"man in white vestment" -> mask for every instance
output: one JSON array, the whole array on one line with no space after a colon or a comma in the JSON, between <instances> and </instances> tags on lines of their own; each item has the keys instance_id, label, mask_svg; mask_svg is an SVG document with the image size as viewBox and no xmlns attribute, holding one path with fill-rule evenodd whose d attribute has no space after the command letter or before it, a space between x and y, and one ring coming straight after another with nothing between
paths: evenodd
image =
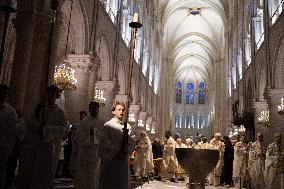
<instances>
[{"instance_id":1,"label":"man in white vestment","mask_svg":"<svg viewBox=\"0 0 284 189\"><path fill-rule=\"evenodd\" d=\"M97 115L99 111L99 103L95 102L91 102L89 105L89 116L80 122L80 126L77 128L76 137L78 140L78 151L75 172L75 180L74 189L99 189L100 164L101 160L98 153L99 149L99 136L98 132L100 132L97 125L104 124L98 120Z\"/></svg>"},{"instance_id":2,"label":"man in white vestment","mask_svg":"<svg viewBox=\"0 0 284 189\"><path fill-rule=\"evenodd\" d=\"M198 142L197 146L194 148L199 149L208 149L209 147L209 142L208 144L207 139L204 135L202 138L202 141L200 142Z\"/></svg>"},{"instance_id":3,"label":"man in white vestment","mask_svg":"<svg viewBox=\"0 0 284 189\"><path fill-rule=\"evenodd\" d=\"M138 176L147 177L149 172L152 171L154 167L153 160L152 146L150 138L148 137L146 132L142 131L141 134L141 138L138 140L136 148L138 154L135 161L134 166L135 176Z\"/></svg>"},{"instance_id":4,"label":"man in white vestment","mask_svg":"<svg viewBox=\"0 0 284 189\"><path fill-rule=\"evenodd\" d=\"M186 173L182 168L178 162L177 160L177 179L181 181L185 181L186 175ZM178 138L176 142L176 144L175 149L180 148L188 148L184 143L183 144L181 138Z\"/></svg>"},{"instance_id":5,"label":"man in white vestment","mask_svg":"<svg viewBox=\"0 0 284 189\"><path fill-rule=\"evenodd\" d=\"M234 152L233 171L233 177L234 183L236 188L242 188L244 184L247 180L248 159L249 157L249 145L247 141L246 136L243 132L241 135L240 141L235 144L234 148Z\"/></svg>"},{"instance_id":6,"label":"man in white vestment","mask_svg":"<svg viewBox=\"0 0 284 189\"><path fill-rule=\"evenodd\" d=\"M191 139L190 138L186 138L186 140L185 144L187 147L188 148L192 148L191 143Z\"/></svg>"},{"instance_id":7,"label":"man in white vestment","mask_svg":"<svg viewBox=\"0 0 284 189\"><path fill-rule=\"evenodd\" d=\"M166 139L164 143L163 163L162 168L162 172L164 173L164 177L170 178L170 181L175 182L176 182L175 177L175 176L177 169L177 162L175 154L175 148L176 144L175 140L171 137L171 135L170 131L166 131L165 134Z\"/></svg>"},{"instance_id":8,"label":"man in white vestment","mask_svg":"<svg viewBox=\"0 0 284 189\"><path fill-rule=\"evenodd\" d=\"M14 147L14 143L16 135L16 121L17 117L16 112L7 102L9 93L9 87L6 85L0 85L0 189L4 189L5 185L6 177L6 167L9 155L11 155Z\"/></svg>"},{"instance_id":9,"label":"man in white vestment","mask_svg":"<svg viewBox=\"0 0 284 189\"><path fill-rule=\"evenodd\" d=\"M225 150L224 143L220 141L222 137L220 133L215 133L214 137L210 142L210 148L214 149L219 150L219 160L216 166L213 171L209 174L209 183L210 185L219 186L220 184L220 178L222 171L224 159L224 148Z\"/></svg>"},{"instance_id":10,"label":"man in white vestment","mask_svg":"<svg viewBox=\"0 0 284 189\"><path fill-rule=\"evenodd\" d=\"M125 189L129 188L129 155L133 150L135 146L135 140L129 136L128 139L128 152L130 153L125 153L123 147L123 129L124 125L122 121L124 114L125 107L123 103L117 101L113 104L112 111L113 117L110 121L106 122L103 128L103 136L101 136L103 142L100 146L100 155L102 159L101 170L100 184L100 188L105 189ZM130 132L130 127L128 124L128 129Z\"/></svg>"},{"instance_id":11,"label":"man in white vestment","mask_svg":"<svg viewBox=\"0 0 284 189\"><path fill-rule=\"evenodd\" d=\"M251 144L249 154L249 167L248 169L251 181L251 188L254 189L264 189L264 181L265 161L265 148L263 142L263 135L262 133L258 133L257 136L257 141Z\"/></svg>"},{"instance_id":12,"label":"man in white vestment","mask_svg":"<svg viewBox=\"0 0 284 189\"><path fill-rule=\"evenodd\" d=\"M60 97L60 91L58 87L54 85L47 88L47 104L37 106L35 113L35 118L32 123L32 130L28 133L25 146L24 145L20 159L19 171L19 175L17 185L17 189L53 189L53 180L55 173L58 159L61 147L61 141L66 133L67 127L67 122L65 112L55 104L56 99Z\"/></svg>"},{"instance_id":13,"label":"man in white vestment","mask_svg":"<svg viewBox=\"0 0 284 189\"><path fill-rule=\"evenodd\" d=\"M265 166L265 175L266 189L282 189L283 187L282 183L284 167L283 166L283 159L284 155L283 150L281 144L281 137L280 133L276 133L273 137L273 141L267 148Z\"/></svg>"}]
</instances>

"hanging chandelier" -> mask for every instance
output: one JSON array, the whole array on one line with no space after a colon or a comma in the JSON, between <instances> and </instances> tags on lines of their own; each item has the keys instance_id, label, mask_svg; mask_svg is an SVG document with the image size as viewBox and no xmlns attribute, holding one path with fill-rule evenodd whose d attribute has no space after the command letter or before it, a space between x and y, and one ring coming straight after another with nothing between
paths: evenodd
<instances>
[{"instance_id":1,"label":"hanging chandelier","mask_svg":"<svg viewBox=\"0 0 284 189\"><path fill-rule=\"evenodd\" d=\"M62 63L61 63L57 66L55 66L54 80L54 84L55 84L63 91L72 91L76 89L77 88L76 86L77 80L74 75L75 74L75 70L71 67L65 59L64 59Z\"/></svg>"},{"instance_id":2,"label":"hanging chandelier","mask_svg":"<svg viewBox=\"0 0 284 189\"><path fill-rule=\"evenodd\" d=\"M281 103L278 107L278 114L284 115L284 98L281 98Z\"/></svg>"},{"instance_id":3,"label":"hanging chandelier","mask_svg":"<svg viewBox=\"0 0 284 189\"><path fill-rule=\"evenodd\" d=\"M103 91L99 89L96 87L95 86L94 97L94 101L99 103L101 106L105 106L105 103L106 99L103 95Z\"/></svg>"},{"instance_id":4,"label":"hanging chandelier","mask_svg":"<svg viewBox=\"0 0 284 189\"><path fill-rule=\"evenodd\" d=\"M71 19L73 7L73 0L71 0L70 11L69 19L68 24L67 38L66 41L64 58L63 62L61 62L56 66L55 67L54 80L54 84L55 84L63 91L72 91L78 88L76 86L77 80L75 77L75 71L71 66L67 58L68 43L69 39L70 29Z\"/></svg>"},{"instance_id":5,"label":"hanging chandelier","mask_svg":"<svg viewBox=\"0 0 284 189\"><path fill-rule=\"evenodd\" d=\"M265 127L269 127L269 110L264 110L260 112L260 117L258 118L259 122L263 124Z\"/></svg>"}]
</instances>

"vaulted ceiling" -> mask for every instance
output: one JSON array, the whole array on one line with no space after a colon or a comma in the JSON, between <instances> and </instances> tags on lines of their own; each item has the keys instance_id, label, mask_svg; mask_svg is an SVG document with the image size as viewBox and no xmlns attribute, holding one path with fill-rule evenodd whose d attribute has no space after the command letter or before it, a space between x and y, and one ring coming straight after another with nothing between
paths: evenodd
<instances>
[{"instance_id":1,"label":"vaulted ceiling","mask_svg":"<svg viewBox=\"0 0 284 189\"><path fill-rule=\"evenodd\" d=\"M161 0L159 4L161 10L164 35L163 42L164 40L164 48L163 50L170 60L171 69L176 80L184 80L199 81L201 80L210 83L214 77L214 68L221 65L217 65L216 61L224 55L225 42L224 37L226 21L224 6L221 0Z\"/></svg>"}]
</instances>

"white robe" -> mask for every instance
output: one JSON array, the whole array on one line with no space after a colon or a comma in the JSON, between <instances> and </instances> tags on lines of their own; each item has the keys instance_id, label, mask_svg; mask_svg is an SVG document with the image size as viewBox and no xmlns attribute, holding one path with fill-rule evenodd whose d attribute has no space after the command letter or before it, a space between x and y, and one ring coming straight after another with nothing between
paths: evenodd
<instances>
[{"instance_id":1,"label":"white robe","mask_svg":"<svg viewBox=\"0 0 284 189\"><path fill-rule=\"evenodd\" d=\"M281 187L284 188L281 185L281 181L283 176L283 168L284 170L283 163L283 152L282 148L277 145L278 144L274 142L270 144L267 149L265 165L265 175L266 189L281 189Z\"/></svg>"},{"instance_id":2,"label":"white robe","mask_svg":"<svg viewBox=\"0 0 284 189\"><path fill-rule=\"evenodd\" d=\"M138 154L134 164L135 174L137 176L148 176L148 173L153 170L154 167L153 160L152 145L150 140L148 136L147 136L143 138L140 138L138 142L137 147Z\"/></svg>"},{"instance_id":3,"label":"white robe","mask_svg":"<svg viewBox=\"0 0 284 189\"><path fill-rule=\"evenodd\" d=\"M171 136L170 138L165 140L164 144L163 161L162 168L162 172L165 177L174 178L177 171L177 162L175 152L175 146L176 142Z\"/></svg>"},{"instance_id":4,"label":"white robe","mask_svg":"<svg viewBox=\"0 0 284 189\"><path fill-rule=\"evenodd\" d=\"M237 142L234 147L234 153L233 170L233 176L234 178L238 178L242 177L243 178L247 176L248 160L249 153L249 149L246 149L245 145L247 145L241 142Z\"/></svg>"},{"instance_id":5,"label":"white robe","mask_svg":"<svg viewBox=\"0 0 284 189\"><path fill-rule=\"evenodd\" d=\"M265 161L265 149L263 146L263 144L258 141L257 141L253 143L252 142L249 153L249 165L248 169L251 181L251 188L254 189L264 189L264 179Z\"/></svg>"},{"instance_id":6,"label":"white robe","mask_svg":"<svg viewBox=\"0 0 284 189\"><path fill-rule=\"evenodd\" d=\"M186 173L182 168L178 162L177 160L177 173L181 175L183 177L185 177L183 176L187 174ZM189 148L183 143L179 144L177 143L176 142L175 149L180 148Z\"/></svg>"},{"instance_id":7,"label":"white robe","mask_svg":"<svg viewBox=\"0 0 284 189\"><path fill-rule=\"evenodd\" d=\"M11 154L14 147L14 143L16 135L16 113L14 109L10 106L7 104L2 105L4 106L0 106L0 188L4 188L6 177L6 166L9 154L10 155Z\"/></svg>"},{"instance_id":8,"label":"white robe","mask_svg":"<svg viewBox=\"0 0 284 189\"><path fill-rule=\"evenodd\" d=\"M123 123L116 118L112 118L110 121L106 122L103 128L102 136L100 137L103 142L100 147L100 155L102 159L101 175L100 182L100 188L107 189L127 189L129 186L129 155L133 150L135 146L135 140L129 136L128 139L128 153L122 152L123 132Z\"/></svg>"},{"instance_id":9,"label":"white robe","mask_svg":"<svg viewBox=\"0 0 284 189\"><path fill-rule=\"evenodd\" d=\"M61 140L64 135L67 128L67 122L65 112L60 108L56 105L46 105L45 108L45 113L44 117L45 121L43 138L41 140L39 136L40 121L35 119L28 124L32 124L31 129L28 133L27 138L22 150L23 153L21 155L19 169L19 175L17 185L17 189L53 189L53 180L56 168L61 146Z\"/></svg>"},{"instance_id":10,"label":"white robe","mask_svg":"<svg viewBox=\"0 0 284 189\"><path fill-rule=\"evenodd\" d=\"M75 173L75 180L74 189L99 189L100 164L101 160L98 153L99 149L99 136L97 126L100 122L95 117L89 116L81 122L76 131L76 137L78 140L78 149Z\"/></svg>"}]
</instances>

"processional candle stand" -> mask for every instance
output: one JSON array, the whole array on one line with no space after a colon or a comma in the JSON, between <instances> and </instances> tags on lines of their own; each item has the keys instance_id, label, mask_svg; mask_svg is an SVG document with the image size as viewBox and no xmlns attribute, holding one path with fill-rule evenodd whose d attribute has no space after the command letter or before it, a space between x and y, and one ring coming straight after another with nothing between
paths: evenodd
<instances>
[{"instance_id":1,"label":"processional candle stand","mask_svg":"<svg viewBox=\"0 0 284 189\"><path fill-rule=\"evenodd\" d=\"M138 13L135 13L133 17L133 20L129 25L132 29L131 37L130 54L128 77L128 81L127 96L125 107L125 118L123 132L123 151L124 153L128 153L128 131L127 127L129 115L130 100L131 88L132 74L133 70L134 58L134 52L135 48L136 40L138 29L142 27L142 24L138 21L139 19Z\"/></svg>"}]
</instances>

